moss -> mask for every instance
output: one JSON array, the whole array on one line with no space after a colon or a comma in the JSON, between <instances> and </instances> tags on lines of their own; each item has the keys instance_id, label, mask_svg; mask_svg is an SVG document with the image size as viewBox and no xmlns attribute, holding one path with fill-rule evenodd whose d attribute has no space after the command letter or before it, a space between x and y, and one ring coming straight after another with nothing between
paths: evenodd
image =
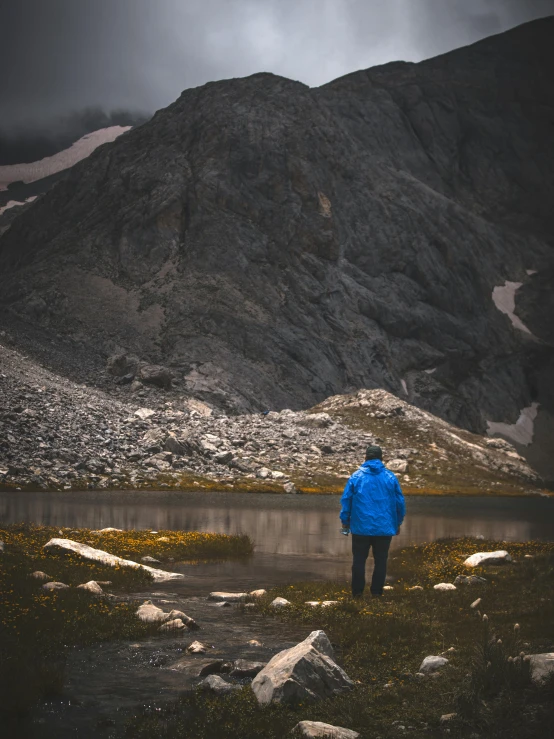
<instances>
[{"instance_id":1,"label":"moss","mask_svg":"<svg viewBox=\"0 0 554 739\"><path fill-rule=\"evenodd\" d=\"M296 723L303 719L318 720L360 731L362 739L398 737L401 724L412 737L444 737L439 716L457 711L459 717L448 725L450 738L478 736L494 739L516 739L547 736L554 718L551 688L534 687L524 670L506 672L507 658L523 649L528 653L550 651L554 646L554 543L507 544L500 542L460 539L407 548L392 554L390 566L395 588L380 599L351 600L348 583L334 582L306 583L274 589L256 605L260 615L269 619L277 618L305 627L306 634L313 629L324 629L333 643L338 661L357 683L353 691L336 699L294 708L278 706L260 709L248 688L225 700L207 699L194 693L171 706L154 706L130 722L127 737L209 738L277 739L287 735ZM473 551L507 548L516 562L512 565L471 571L487 578L485 586L460 586L457 591L441 593L431 589L434 583L468 573L462 562ZM446 654L450 661L437 680L413 677L425 655L443 653L452 646L455 651ZM293 606L275 612L269 605L274 596L286 597ZM340 602L335 606L313 608L305 605L306 600L336 600ZM469 603L480 596L489 619L487 623ZM494 644L501 637L504 652L485 649L494 631ZM415 584L423 585L424 591L408 591ZM482 677L492 670L495 680Z\"/></svg>"},{"instance_id":2,"label":"moss","mask_svg":"<svg viewBox=\"0 0 554 739\"><path fill-rule=\"evenodd\" d=\"M65 658L69 648L96 642L117 639L138 639L156 630L156 626L142 624L136 616L137 603L130 600L99 598L74 587L48 593L41 588L42 582L29 576L39 570L47 573L52 580L74 586L91 580L110 581L109 592L119 594L143 589L152 583L152 578L146 571L123 567L112 567L86 561L74 554L61 555L46 552L42 547L52 537L70 538L124 557L137 557L145 553L164 560L172 556L176 559L244 557L252 552L252 544L248 537L190 532L161 531L156 535L139 531L114 532L98 535L87 529L76 530L27 525L0 526L0 540L5 541L5 551L0 558L0 694L2 698L0 715L9 716L27 711L38 699L59 693L63 687Z\"/></svg>"}]
</instances>

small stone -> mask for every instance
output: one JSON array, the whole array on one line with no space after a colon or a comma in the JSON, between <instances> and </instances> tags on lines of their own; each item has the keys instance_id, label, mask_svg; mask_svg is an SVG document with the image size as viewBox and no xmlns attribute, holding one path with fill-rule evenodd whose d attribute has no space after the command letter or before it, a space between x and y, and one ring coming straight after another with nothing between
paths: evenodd
<instances>
[{"instance_id":1,"label":"small stone","mask_svg":"<svg viewBox=\"0 0 554 739\"><path fill-rule=\"evenodd\" d=\"M82 584L78 585L76 589L81 589L91 593L95 595L103 595L104 592L97 581L92 580Z\"/></svg>"},{"instance_id":2,"label":"small stone","mask_svg":"<svg viewBox=\"0 0 554 739\"><path fill-rule=\"evenodd\" d=\"M454 583L456 585L477 585L484 584L487 582L485 578L473 575L467 576L459 575L455 578Z\"/></svg>"},{"instance_id":3,"label":"small stone","mask_svg":"<svg viewBox=\"0 0 554 739\"><path fill-rule=\"evenodd\" d=\"M65 584L60 582L52 581L42 585L42 589L49 591L54 591L66 589L70 587Z\"/></svg>"},{"instance_id":4,"label":"small stone","mask_svg":"<svg viewBox=\"0 0 554 739\"><path fill-rule=\"evenodd\" d=\"M321 605L320 601L306 601L305 604L310 606L312 607L316 607Z\"/></svg>"},{"instance_id":5,"label":"small stone","mask_svg":"<svg viewBox=\"0 0 554 739\"><path fill-rule=\"evenodd\" d=\"M229 603L244 602L249 598L249 594L244 592L233 593L216 591L209 594L208 599L212 601L225 601Z\"/></svg>"},{"instance_id":6,"label":"small stone","mask_svg":"<svg viewBox=\"0 0 554 739\"><path fill-rule=\"evenodd\" d=\"M41 571L35 571L29 576L37 580L42 581L48 581L51 579L50 576L45 573Z\"/></svg>"},{"instance_id":7,"label":"small stone","mask_svg":"<svg viewBox=\"0 0 554 739\"><path fill-rule=\"evenodd\" d=\"M255 639L251 639L253 640L250 640L246 643L251 647L261 647L263 646L261 642Z\"/></svg>"},{"instance_id":8,"label":"small stone","mask_svg":"<svg viewBox=\"0 0 554 739\"><path fill-rule=\"evenodd\" d=\"M194 619L190 617L183 612L179 610L172 610L168 615L168 619L179 619L186 625L188 629L193 630L197 630L200 628Z\"/></svg>"},{"instance_id":9,"label":"small stone","mask_svg":"<svg viewBox=\"0 0 554 739\"><path fill-rule=\"evenodd\" d=\"M423 591L424 589L423 587L419 585L415 585L415 586L410 587L409 586L408 591Z\"/></svg>"},{"instance_id":10,"label":"small stone","mask_svg":"<svg viewBox=\"0 0 554 739\"><path fill-rule=\"evenodd\" d=\"M275 608L279 608L291 605L290 601L286 599L281 597L277 597L271 602L270 606Z\"/></svg>"},{"instance_id":11,"label":"small stone","mask_svg":"<svg viewBox=\"0 0 554 739\"><path fill-rule=\"evenodd\" d=\"M451 583L440 583L433 586L434 590L443 592L446 591L452 591L457 590L456 586Z\"/></svg>"},{"instance_id":12,"label":"small stone","mask_svg":"<svg viewBox=\"0 0 554 739\"><path fill-rule=\"evenodd\" d=\"M264 589L257 589L259 590L254 590L249 593L250 596L255 598L259 598L265 596L268 592Z\"/></svg>"},{"instance_id":13,"label":"small stone","mask_svg":"<svg viewBox=\"0 0 554 739\"><path fill-rule=\"evenodd\" d=\"M256 472L256 476L261 479L266 479L271 476L271 470L265 467L261 467L263 468L259 468Z\"/></svg>"},{"instance_id":14,"label":"small stone","mask_svg":"<svg viewBox=\"0 0 554 739\"><path fill-rule=\"evenodd\" d=\"M447 723L451 721L457 717L457 713L453 713L445 714L440 717L440 723L442 724Z\"/></svg>"},{"instance_id":15,"label":"small stone","mask_svg":"<svg viewBox=\"0 0 554 739\"><path fill-rule=\"evenodd\" d=\"M439 656L427 656L420 665L419 672L424 674L436 672L438 670L448 664L449 660L447 658Z\"/></svg>"},{"instance_id":16,"label":"small stone","mask_svg":"<svg viewBox=\"0 0 554 739\"><path fill-rule=\"evenodd\" d=\"M292 735L304 739L357 739L361 734L349 729L316 721L300 721L292 730Z\"/></svg>"},{"instance_id":17,"label":"small stone","mask_svg":"<svg viewBox=\"0 0 554 739\"><path fill-rule=\"evenodd\" d=\"M204 692L211 692L218 696L226 696L242 687L239 685L234 685L227 682L217 674L210 675L204 680L197 685L197 689Z\"/></svg>"},{"instance_id":18,"label":"small stone","mask_svg":"<svg viewBox=\"0 0 554 739\"><path fill-rule=\"evenodd\" d=\"M154 558L148 555L146 556L141 557L141 561L146 563L149 564L161 564L160 560Z\"/></svg>"},{"instance_id":19,"label":"small stone","mask_svg":"<svg viewBox=\"0 0 554 739\"><path fill-rule=\"evenodd\" d=\"M188 646L186 651L192 654L203 654L207 652L207 647L198 641L194 641Z\"/></svg>"},{"instance_id":20,"label":"small stone","mask_svg":"<svg viewBox=\"0 0 554 739\"><path fill-rule=\"evenodd\" d=\"M482 600L483 599L479 598L470 604L470 608L473 609L475 609L481 604Z\"/></svg>"},{"instance_id":21,"label":"small stone","mask_svg":"<svg viewBox=\"0 0 554 739\"><path fill-rule=\"evenodd\" d=\"M215 463L222 464L227 464L232 461L234 456L231 451L225 451L214 454L212 458Z\"/></svg>"},{"instance_id":22,"label":"small stone","mask_svg":"<svg viewBox=\"0 0 554 739\"><path fill-rule=\"evenodd\" d=\"M236 659L230 674L232 677L239 678L255 677L266 665L266 663L260 662L254 662L242 659Z\"/></svg>"},{"instance_id":23,"label":"small stone","mask_svg":"<svg viewBox=\"0 0 554 739\"><path fill-rule=\"evenodd\" d=\"M149 418L154 415L155 415L155 411L152 410L147 408L140 408L136 410L134 415L141 419L141 420L145 420Z\"/></svg>"},{"instance_id":24,"label":"small stone","mask_svg":"<svg viewBox=\"0 0 554 739\"><path fill-rule=\"evenodd\" d=\"M390 471L398 473L406 473L409 468L409 462L404 459L393 459L386 464L386 466Z\"/></svg>"},{"instance_id":25,"label":"small stone","mask_svg":"<svg viewBox=\"0 0 554 739\"><path fill-rule=\"evenodd\" d=\"M183 630L186 628L184 622L179 618L175 618L170 620L169 620L164 623L160 626L158 630L162 632L169 632Z\"/></svg>"},{"instance_id":26,"label":"small stone","mask_svg":"<svg viewBox=\"0 0 554 739\"><path fill-rule=\"evenodd\" d=\"M283 485L283 489L286 494L298 494L298 490L293 482L288 482Z\"/></svg>"},{"instance_id":27,"label":"small stone","mask_svg":"<svg viewBox=\"0 0 554 739\"><path fill-rule=\"evenodd\" d=\"M383 588L384 591L390 591L394 590L394 588L393 586L385 585Z\"/></svg>"}]
</instances>

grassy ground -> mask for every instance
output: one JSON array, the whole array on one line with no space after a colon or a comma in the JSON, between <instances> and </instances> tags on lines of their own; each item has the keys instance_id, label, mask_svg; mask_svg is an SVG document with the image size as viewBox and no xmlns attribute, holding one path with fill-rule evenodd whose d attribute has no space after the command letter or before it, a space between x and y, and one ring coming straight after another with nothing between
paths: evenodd
<instances>
[{"instance_id":1,"label":"grassy ground","mask_svg":"<svg viewBox=\"0 0 554 739\"><path fill-rule=\"evenodd\" d=\"M472 739L534 739L550 736L554 719L554 684L539 688L530 683L528 663L523 660L510 661L508 657L554 650L554 544L510 544L463 539L441 541L395 552L388 568L394 579L393 589L380 599L350 600L347 583L307 583L271 591L257 607L268 618L278 618L305 625L306 636L312 629L324 629L334 645L337 659L357 685L351 693L333 700L291 708L275 707L260 709L249 687L225 700L207 699L193 693L169 708L152 707L129 724L128 737L149 737L210 739L231 737L277 739L286 736L301 719L319 720L359 731L363 739L386 739L406 734L415 737L465 737ZM470 553L505 548L512 554L515 564L475 571L488 579L485 585L463 586L452 592L434 592L433 583L452 582L457 574L468 574L462 563ZM417 679L415 675L424 656L445 654L450 661L437 678ZM286 597L293 605L276 613L268 605L277 594ZM326 608L306 607L305 600L340 600L338 605ZM441 725L440 716L455 712L457 717ZM480 596L483 603L475 610L469 605ZM423 591L408 591L412 585L422 585Z\"/></svg>"},{"instance_id":2,"label":"grassy ground","mask_svg":"<svg viewBox=\"0 0 554 739\"><path fill-rule=\"evenodd\" d=\"M137 639L153 630L135 617L137 603L119 599L99 598L73 587L55 592L45 592L41 582L29 576L35 571L43 571L53 580L73 586L93 580L111 583L104 588L111 593L120 594L148 586L153 581L146 572L127 568L105 566L83 560L77 556L48 554L42 548L51 537L70 538L127 558L137 558L147 553L161 560L206 559L245 556L253 552L249 538L191 532L160 532L155 535L141 531L116 532L99 535L89 530L75 530L25 525L0 526L0 540L5 543L5 551L0 556L0 700L0 719L10 720L23 713L39 699L58 693L63 685L65 653L72 647L113 639Z\"/></svg>"}]
</instances>

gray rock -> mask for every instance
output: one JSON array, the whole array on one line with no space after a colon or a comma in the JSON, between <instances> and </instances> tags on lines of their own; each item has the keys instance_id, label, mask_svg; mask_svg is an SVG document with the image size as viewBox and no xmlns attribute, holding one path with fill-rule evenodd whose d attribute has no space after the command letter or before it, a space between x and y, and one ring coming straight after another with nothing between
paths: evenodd
<instances>
[{"instance_id":1,"label":"gray rock","mask_svg":"<svg viewBox=\"0 0 554 739\"><path fill-rule=\"evenodd\" d=\"M49 581L51 580L50 576L45 573L41 571L34 571L30 576L35 579L41 581Z\"/></svg>"},{"instance_id":2,"label":"gray rock","mask_svg":"<svg viewBox=\"0 0 554 739\"><path fill-rule=\"evenodd\" d=\"M505 549L492 552L479 552L472 555L465 560L463 564L467 567L472 567L503 564L512 562L512 557Z\"/></svg>"},{"instance_id":3,"label":"gray rock","mask_svg":"<svg viewBox=\"0 0 554 739\"><path fill-rule=\"evenodd\" d=\"M130 376L132 381L132 379L138 371L139 360L136 356L127 354L122 352L113 355L109 357L106 364L106 368L108 372L116 377Z\"/></svg>"},{"instance_id":4,"label":"gray rock","mask_svg":"<svg viewBox=\"0 0 554 739\"><path fill-rule=\"evenodd\" d=\"M293 482L288 482L283 485L284 492L288 494L298 494L298 490Z\"/></svg>"},{"instance_id":5,"label":"gray rock","mask_svg":"<svg viewBox=\"0 0 554 739\"><path fill-rule=\"evenodd\" d=\"M240 678L245 678L254 677L265 667L267 663L261 662L250 661L243 659L238 659L233 662L233 667L230 672L231 677Z\"/></svg>"},{"instance_id":6,"label":"gray rock","mask_svg":"<svg viewBox=\"0 0 554 739\"><path fill-rule=\"evenodd\" d=\"M287 599L280 597L276 597L270 604L271 607L276 608L280 608L288 606L292 605L291 604Z\"/></svg>"},{"instance_id":7,"label":"gray rock","mask_svg":"<svg viewBox=\"0 0 554 739\"><path fill-rule=\"evenodd\" d=\"M196 630L200 629L200 627L195 620L183 612L179 610L172 610L169 614L168 619L179 619L186 625L189 630Z\"/></svg>"},{"instance_id":8,"label":"gray rock","mask_svg":"<svg viewBox=\"0 0 554 739\"><path fill-rule=\"evenodd\" d=\"M393 459L386 463L387 468L393 472L398 473L404 473L408 472L409 466L408 460L402 459Z\"/></svg>"},{"instance_id":9,"label":"gray rock","mask_svg":"<svg viewBox=\"0 0 554 739\"><path fill-rule=\"evenodd\" d=\"M529 655L529 658L531 670L531 677L534 682L539 683L543 683L553 675L554 675L554 652L546 653Z\"/></svg>"},{"instance_id":10,"label":"gray rock","mask_svg":"<svg viewBox=\"0 0 554 739\"><path fill-rule=\"evenodd\" d=\"M158 629L161 632L175 632L185 630L186 626L180 618L174 618L164 622Z\"/></svg>"},{"instance_id":11,"label":"gray rock","mask_svg":"<svg viewBox=\"0 0 554 739\"><path fill-rule=\"evenodd\" d=\"M209 692L221 697L224 697L229 695L240 688L240 685L234 685L227 682L218 675L212 674L198 684L197 689L203 692Z\"/></svg>"},{"instance_id":12,"label":"gray rock","mask_svg":"<svg viewBox=\"0 0 554 739\"><path fill-rule=\"evenodd\" d=\"M211 592L208 597L208 600L215 601L225 601L229 603L245 602L249 598L249 594L241 592L235 593L223 592L217 591Z\"/></svg>"},{"instance_id":13,"label":"gray rock","mask_svg":"<svg viewBox=\"0 0 554 739\"><path fill-rule=\"evenodd\" d=\"M263 705L275 702L294 703L310 700L324 699L336 696L350 689L355 685L346 674L334 661L332 648L326 635L321 631L314 631L305 640L294 647L283 651L274 656L266 666L253 680L252 689L259 703Z\"/></svg>"},{"instance_id":14,"label":"gray rock","mask_svg":"<svg viewBox=\"0 0 554 739\"><path fill-rule=\"evenodd\" d=\"M84 590L94 595L99 596L104 595L104 592L100 585L96 581L92 580L85 583L81 584L76 587L79 589Z\"/></svg>"},{"instance_id":15,"label":"gray rock","mask_svg":"<svg viewBox=\"0 0 554 739\"><path fill-rule=\"evenodd\" d=\"M233 460L233 453L230 451L225 451L223 452L218 452L212 456L213 461L219 464L227 464Z\"/></svg>"},{"instance_id":16,"label":"gray rock","mask_svg":"<svg viewBox=\"0 0 554 739\"><path fill-rule=\"evenodd\" d=\"M162 563L158 560L148 555L141 557L141 562L143 562L147 564L158 564Z\"/></svg>"},{"instance_id":17,"label":"gray rock","mask_svg":"<svg viewBox=\"0 0 554 739\"><path fill-rule=\"evenodd\" d=\"M458 575L454 581L454 585L467 585L469 586L486 584L486 579L478 576L469 575L471 576Z\"/></svg>"},{"instance_id":18,"label":"gray rock","mask_svg":"<svg viewBox=\"0 0 554 739\"><path fill-rule=\"evenodd\" d=\"M186 651L192 654L202 654L206 653L207 649L205 645L198 641L194 641L188 646Z\"/></svg>"},{"instance_id":19,"label":"gray rock","mask_svg":"<svg viewBox=\"0 0 554 739\"><path fill-rule=\"evenodd\" d=\"M419 673L426 674L432 673L437 671L448 664L449 660L447 658L439 656L427 656L421 664L419 669Z\"/></svg>"},{"instance_id":20,"label":"gray rock","mask_svg":"<svg viewBox=\"0 0 554 739\"><path fill-rule=\"evenodd\" d=\"M291 732L294 737L301 737L305 739L357 739L360 735L359 733L349 729L315 721L305 721L297 723Z\"/></svg>"},{"instance_id":21,"label":"gray rock","mask_svg":"<svg viewBox=\"0 0 554 739\"><path fill-rule=\"evenodd\" d=\"M49 591L54 591L67 589L70 587L62 582L52 581L42 585L42 589Z\"/></svg>"},{"instance_id":22,"label":"gray rock","mask_svg":"<svg viewBox=\"0 0 554 739\"><path fill-rule=\"evenodd\" d=\"M145 383L154 385L167 390L171 387L173 376L170 370L163 366L146 364L140 366L138 376L141 381Z\"/></svg>"},{"instance_id":23,"label":"gray rock","mask_svg":"<svg viewBox=\"0 0 554 739\"><path fill-rule=\"evenodd\" d=\"M445 592L450 591L454 591L457 589L455 585L451 583L439 583L432 586L435 591Z\"/></svg>"},{"instance_id":24,"label":"gray rock","mask_svg":"<svg viewBox=\"0 0 554 739\"><path fill-rule=\"evenodd\" d=\"M198 674L199 677L204 677L209 675L218 673L222 672L222 668L227 665L229 666L228 673L232 668L232 663L229 663L224 660L220 659L211 662L207 664L202 667Z\"/></svg>"}]
</instances>

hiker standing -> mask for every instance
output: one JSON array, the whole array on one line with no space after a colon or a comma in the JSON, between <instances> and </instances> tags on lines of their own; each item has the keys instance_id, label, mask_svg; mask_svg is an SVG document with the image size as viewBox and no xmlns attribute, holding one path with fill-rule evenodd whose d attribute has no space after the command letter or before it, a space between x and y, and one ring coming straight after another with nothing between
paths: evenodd
<instances>
[{"instance_id":1,"label":"hiker standing","mask_svg":"<svg viewBox=\"0 0 554 739\"><path fill-rule=\"evenodd\" d=\"M356 599L362 596L365 585L365 567L370 549L373 549L374 568L370 590L373 596L382 596L386 575L388 554L392 536L398 534L405 515L405 502L400 485L395 475L385 467L382 461L382 449L377 446L369 446L366 450L366 461L349 478L342 496L340 517L344 534L352 533L352 551L353 555L352 576L352 594Z\"/></svg>"}]
</instances>

